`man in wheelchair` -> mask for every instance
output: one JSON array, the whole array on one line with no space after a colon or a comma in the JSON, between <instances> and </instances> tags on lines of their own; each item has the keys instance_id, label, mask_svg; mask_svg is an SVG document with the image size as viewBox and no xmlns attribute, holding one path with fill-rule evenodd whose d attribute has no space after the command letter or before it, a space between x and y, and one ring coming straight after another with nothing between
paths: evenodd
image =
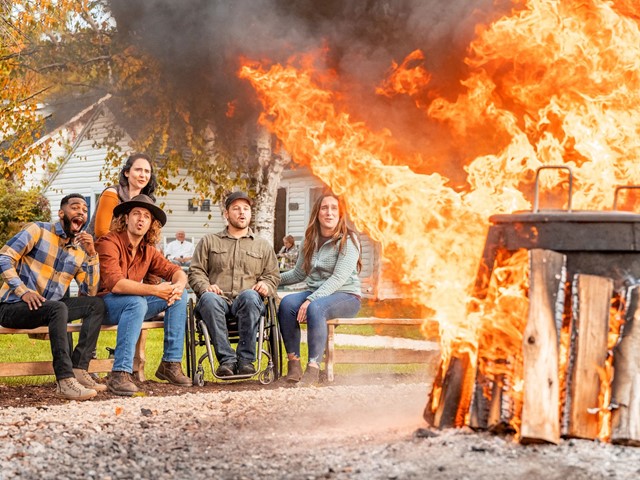
<instances>
[{"instance_id":1,"label":"man in wheelchair","mask_svg":"<svg viewBox=\"0 0 640 480\"><path fill-rule=\"evenodd\" d=\"M260 317L265 307L263 298L275 294L280 278L278 263L272 246L265 240L255 235L250 227L252 200L243 192L233 192L225 200L224 216L228 226L221 232L204 236L197 244L189 270L189 283L198 299L195 309L207 326L219 365L215 373L218 377L255 374L256 370L253 364L256 358L256 338ZM239 340L235 352L229 341L226 318L232 316L238 322Z\"/></svg>"}]
</instances>

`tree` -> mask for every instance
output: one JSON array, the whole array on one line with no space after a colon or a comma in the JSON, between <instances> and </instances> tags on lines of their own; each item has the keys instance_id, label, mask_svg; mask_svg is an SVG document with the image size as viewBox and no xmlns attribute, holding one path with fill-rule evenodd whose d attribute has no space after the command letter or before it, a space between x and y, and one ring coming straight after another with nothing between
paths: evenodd
<instances>
[{"instance_id":1,"label":"tree","mask_svg":"<svg viewBox=\"0 0 640 480\"><path fill-rule=\"evenodd\" d=\"M26 223L34 221L49 221L51 217L49 201L36 190L24 191L20 190L13 182L2 179L0 182L0 246L5 244L7 240L17 233Z\"/></svg>"},{"instance_id":2,"label":"tree","mask_svg":"<svg viewBox=\"0 0 640 480\"><path fill-rule=\"evenodd\" d=\"M132 149L150 154L158 163L159 193L181 186L198 196L219 200L234 188L246 189L256 196L256 230L271 242L273 238L273 215L277 188L284 165L291 160L286 154L273 151L274 139L256 128L255 113L232 115L233 103L225 104L221 113L221 103L206 101L212 97L205 89L206 79L198 83L200 87L187 89L177 73L156 60L144 47L137 32L124 27L119 30L108 8L119 2L106 3L98 0L42 0L38 2L0 0L4 21L1 30L2 44L0 54L1 92L0 132L4 177L20 181L28 165L38 165L33 160L37 158L49 159L50 143L37 142L44 130L44 119L38 115L38 103L56 102L68 96L94 98L112 94L111 106L119 117L135 133ZM117 145L121 133L115 126L109 135L98 143L108 148L105 171L121 165L126 154ZM174 183L179 169L186 169L189 179Z\"/></svg>"},{"instance_id":3,"label":"tree","mask_svg":"<svg viewBox=\"0 0 640 480\"><path fill-rule=\"evenodd\" d=\"M108 39L109 32L98 27L95 20L89 12L99 13L99 1L56 0L42 0L38 2L1 0L0 48L0 157L3 163L3 177L20 182L28 168L40 168L41 164L33 162L34 158L49 158L50 144L38 141L43 133L46 119L39 113L39 106L51 98L62 93L72 85L81 89L81 83L95 85L97 80L106 76L95 66L102 65L104 45Z\"/></svg>"}]
</instances>

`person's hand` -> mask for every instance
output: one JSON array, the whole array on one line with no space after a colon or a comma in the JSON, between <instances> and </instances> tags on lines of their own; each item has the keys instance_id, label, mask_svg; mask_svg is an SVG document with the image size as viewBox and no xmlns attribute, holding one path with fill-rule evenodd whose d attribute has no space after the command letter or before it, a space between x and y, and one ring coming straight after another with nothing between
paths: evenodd
<instances>
[{"instance_id":1,"label":"person's hand","mask_svg":"<svg viewBox=\"0 0 640 480\"><path fill-rule=\"evenodd\" d=\"M253 290L257 291L260 295L264 297L268 295L269 291L269 290L268 286L262 281L258 281L252 288Z\"/></svg>"},{"instance_id":2,"label":"person's hand","mask_svg":"<svg viewBox=\"0 0 640 480\"><path fill-rule=\"evenodd\" d=\"M181 282L175 282L177 283L172 283L170 284L174 287L173 288L171 295L167 301L167 302L169 306L173 304L173 303L181 298L186 287L186 284L185 284Z\"/></svg>"},{"instance_id":3,"label":"person's hand","mask_svg":"<svg viewBox=\"0 0 640 480\"><path fill-rule=\"evenodd\" d=\"M184 289L184 286L167 282L163 282L156 286L156 292L155 296L157 296L167 301L168 306L171 306L175 301L181 297Z\"/></svg>"},{"instance_id":4,"label":"person's hand","mask_svg":"<svg viewBox=\"0 0 640 480\"><path fill-rule=\"evenodd\" d=\"M297 321L300 323L306 323L307 321L307 310L310 303L309 299L304 301L300 307L298 311L297 317Z\"/></svg>"},{"instance_id":5,"label":"person's hand","mask_svg":"<svg viewBox=\"0 0 640 480\"><path fill-rule=\"evenodd\" d=\"M222 295L223 293L221 289L215 284L211 285L209 285L205 291L212 292L218 295Z\"/></svg>"},{"instance_id":6,"label":"person's hand","mask_svg":"<svg viewBox=\"0 0 640 480\"><path fill-rule=\"evenodd\" d=\"M21 300L28 304L30 310L36 310L43 305L42 304L46 299L42 296L36 292L30 291L21 296Z\"/></svg>"},{"instance_id":7,"label":"person's hand","mask_svg":"<svg viewBox=\"0 0 640 480\"><path fill-rule=\"evenodd\" d=\"M82 231L75 235L74 240L74 244L81 246L86 253L90 256L95 256L96 252L94 244L93 236L85 231Z\"/></svg>"}]
</instances>

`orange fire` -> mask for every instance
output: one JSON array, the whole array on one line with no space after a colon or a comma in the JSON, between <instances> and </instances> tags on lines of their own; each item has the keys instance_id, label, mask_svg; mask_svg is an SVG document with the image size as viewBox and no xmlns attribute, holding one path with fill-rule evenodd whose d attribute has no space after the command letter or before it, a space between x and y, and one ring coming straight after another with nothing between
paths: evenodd
<instances>
[{"instance_id":1,"label":"orange fire","mask_svg":"<svg viewBox=\"0 0 640 480\"><path fill-rule=\"evenodd\" d=\"M460 157L465 157L466 185L454 188L448 178L439 173L419 174L410 169L408 159L399 158L393 149L393 127L375 132L363 122L353 120L337 100L337 93L313 81L322 73L313 70L309 61L271 66L245 64L238 74L250 82L265 108L260 120L277 136L296 162L305 166L347 201L349 214L357 228L381 243L385 274L403 288L403 297L434 312L433 319L439 322L444 366L454 350L467 352L475 359L480 332L489 308L470 297L490 215L530 209L531 187L536 169L543 165L566 165L572 168L574 179L573 209L609 209L613 202L615 185L640 184L640 12L636 2L531 0L514 2L513 12L487 25L479 25L465 60L468 68L462 92L453 99L444 92L428 91L432 75L423 67L424 53L415 49L403 62L393 63L389 76L376 91L392 101L398 96L410 96L420 116L448 127L450 138L460 145ZM521 339L523 325L507 313L522 315L527 293L498 284L491 300L492 320L505 327L490 333L495 352L510 351ZM564 175L552 171L540 178L542 192L563 187ZM466 151L485 153L466 158ZM439 158L440 165L447 165L449 158Z\"/></svg>"}]
</instances>

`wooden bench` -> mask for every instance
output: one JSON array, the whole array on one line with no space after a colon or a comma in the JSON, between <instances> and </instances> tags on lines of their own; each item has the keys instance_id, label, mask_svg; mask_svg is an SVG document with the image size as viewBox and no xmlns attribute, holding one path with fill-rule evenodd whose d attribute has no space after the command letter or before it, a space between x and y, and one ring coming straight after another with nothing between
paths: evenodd
<instances>
[{"instance_id":1,"label":"wooden bench","mask_svg":"<svg viewBox=\"0 0 640 480\"><path fill-rule=\"evenodd\" d=\"M336 363L357 364L395 364L428 363L435 354L439 355L439 351L428 351L422 350L387 348L355 349L345 349L335 350L335 328L340 325L355 325L419 327L423 324L424 319L392 318L363 317L359 318L335 318L327 321L328 333L325 360L328 382L334 381L334 367Z\"/></svg>"},{"instance_id":2,"label":"wooden bench","mask_svg":"<svg viewBox=\"0 0 640 480\"><path fill-rule=\"evenodd\" d=\"M13 362L0 362L0 377L17 376L54 375L52 360L47 361ZM143 322L140 337L137 344L134 359L134 373L140 381L145 381L144 370L146 361L145 348L146 344L147 330L164 327L164 323L162 320L152 321ZM48 338L48 326L44 326L31 329L15 329L0 327L0 334L26 334L32 336L38 336L38 338ZM94 373L110 372L112 368L114 359L93 359L90 363L88 371ZM67 327L67 332L79 332L81 328L81 323L69 323ZM100 331L117 331L117 325L103 325Z\"/></svg>"}]
</instances>

